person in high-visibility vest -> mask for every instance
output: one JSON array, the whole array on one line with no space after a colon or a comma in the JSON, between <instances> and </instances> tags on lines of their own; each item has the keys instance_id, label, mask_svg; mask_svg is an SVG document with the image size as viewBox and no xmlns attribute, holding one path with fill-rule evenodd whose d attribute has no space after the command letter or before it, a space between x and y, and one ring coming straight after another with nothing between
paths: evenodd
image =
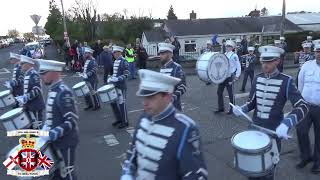
<instances>
[{"instance_id":1,"label":"person in high-visibility vest","mask_svg":"<svg viewBox=\"0 0 320 180\"><path fill-rule=\"evenodd\" d=\"M132 79L136 79L135 74L135 56L133 48L132 49L131 44L128 44L126 49L124 50L125 58L127 61L129 65L129 69L130 75L129 79L131 80Z\"/></svg>"}]
</instances>

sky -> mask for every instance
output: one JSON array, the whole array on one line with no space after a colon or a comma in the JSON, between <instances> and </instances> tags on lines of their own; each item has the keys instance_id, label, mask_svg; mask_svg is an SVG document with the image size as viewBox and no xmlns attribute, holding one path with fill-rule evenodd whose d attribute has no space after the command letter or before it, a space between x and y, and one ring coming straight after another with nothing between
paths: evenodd
<instances>
[{"instance_id":1,"label":"sky","mask_svg":"<svg viewBox=\"0 0 320 180\"><path fill-rule=\"evenodd\" d=\"M91 0L97 4L98 13L105 13L112 14L116 12L123 13L126 8L129 14L127 15L137 14L149 16L150 12L154 18L166 18L169 7L172 5L176 14L179 19L189 19L189 14L193 9L197 14L197 18L208 18L231 17L237 17L246 15L256 7L259 9L266 7L269 11L269 15L277 15L281 13L282 4L282 0L138 0L134 1L130 0L121 0L121 4L111 0ZM49 12L49 0L0 0L1 4L0 19L1 24L0 29L0 35L6 35L9 29L16 29L20 32L31 32L32 28L35 24L29 16L36 13L42 17L39 23L40 26L44 26ZM286 0L288 4L286 8L287 12L298 11L303 11L320 12L320 0ZM75 0L63 0L65 9L66 10L74 5ZM57 4L61 8L60 0L56 0Z\"/></svg>"}]
</instances>

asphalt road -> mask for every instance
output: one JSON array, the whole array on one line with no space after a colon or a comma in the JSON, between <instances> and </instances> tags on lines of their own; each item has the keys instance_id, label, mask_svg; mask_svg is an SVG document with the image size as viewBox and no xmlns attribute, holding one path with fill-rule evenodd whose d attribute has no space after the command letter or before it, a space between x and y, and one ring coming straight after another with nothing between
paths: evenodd
<instances>
[{"instance_id":1,"label":"asphalt road","mask_svg":"<svg viewBox=\"0 0 320 180\"><path fill-rule=\"evenodd\" d=\"M127 149L131 138L130 134L137 121L142 109L141 99L136 97L135 93L138 88L138 80L128 81L127 103L130 125L129 129L119 130L110 126L114 119L110 106L105 103L99 111L82 111L85 105L83 99L78 99L80 138L80 143L77 149L76 168L79 180L114 180L119 179L121 168L120 164L124 158L124 154ZM233 169L233 151L230 139L236 133L247 129L247 124L242 120L232 115L228 115L224 114L216 115L213 112L217 106L216 85L207 86L199 80L197 76L191 75L187 77L188 91L183 98L183 112L195 120L199 125L202 137L203 145L203 149L209 172L209 179L226 180L241 180L246 178ZM320 176L316 176L309 173L310 165L306 168L302 170L296 170L294 167L299 159L296 139L294 134L294 138L283 143L283 149L280 162L277 169L276 175L278 180L318 180ZM0 85L12 75L7 70L12 71L12 66L8 63L9 51L17 52L20 46L15 46L8 49L0 49ZM8 138L2 125L0 125L0 162L3 162L8 151L18 144L18 139ZM71 86L81 81L81 78L71 73L64 73L63 78L66 83ZM237 82L235 87L236 97L236 104L241 104L245 102L248 94L238 93L241 83ZM56 50L50 46L46 48L47 59L57 59ZM3 165L0 165L0 180L6 180L15 179L6 175L6 170ZM289 69L284 72L290 75L296 75L296 69ZM287 104L285 108L285 113L290 110L292 104ZM99 86L102 86L102 80L100 75L100 82ZM4 86L0 86L0 91L4 90ZM5 110L1 110L0 113L6 112ZM228 101L226 98L226 105Z\"/></svg>"}]
</instances>

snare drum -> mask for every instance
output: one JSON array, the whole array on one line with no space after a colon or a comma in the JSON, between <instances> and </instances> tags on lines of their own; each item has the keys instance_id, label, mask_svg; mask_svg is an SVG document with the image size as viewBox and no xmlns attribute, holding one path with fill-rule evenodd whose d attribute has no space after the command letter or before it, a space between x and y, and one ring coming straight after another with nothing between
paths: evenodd
<instances>
[{"instance_id":1,"label":"snare drum","mask_svg":"<svg viewBox=\"0 0 320 180\"><path fill-rule=\"evenodd\" d=\"M0 120L4 126L7 131L17 130L22 129L26 129L30 127L32 123L31 121L23 110L23 108L16 108L12 110L11 110L0 116Z\"/></svg>"},{"instance_id":2,"label":"snare drum","mask_svg":"<svg viewBox=\"0 0 320 180\"><path fill-rule=\"evenodd\" d=\"M196 66L197 73L200 79L201 80L206 82L210 82L209 74L208 69L210 60L211 60L213 55L217 53L218 52L206 52L200 56L197 61Z\"/></svg>"},{"instance_id":3,"label":"snare drum","mask_svg":"<svg viewBox=\"0 0 320 180\"><path fill-rule=\"evenodd\" d=\"M231 142L234 149L235 163L235 168L242 174L248 177L259 177L264 176L268 174L273 170L274 166L273 159L272 142L269 136L262 132L254 130L250 130L248 131L244 131L234 135L232 138Z\"/></svg>"},{"instance_id":4,"label":"snare drum","mask_svg":"<svg viewBox=\"0 0 320 180\"><path fill-rule=\"evenodd\" d=\"M84 82L80 82L73 86L72 88L74 91L76 95L76 96L81 97L82 97L90 93L90 90L86 83L87 82L82 81Z\"/></svg>"},{"instance_id":5,"label":"snare drum","mask_svg":"<svg viewBox=\"0 0 320 180\"><path fill-rule=\"evenodd\" d=\"M105 103L109 103L118 99L118 95L115 87L113 84L108 84L110 85L105 85L99 88L97 91L99 95L102 102Z\"/></svg>"},{"instance_id":6,"label":"snare drum","mask_svg":"<svg viewBox=\"0 0 320 180\"><path fill-rule=\"evenodd\" d=\"M49 171L49 176L53 174L53 172L59 168L60 159L57 152L55 151L50 142L47 142L40 139L42 138L36 138L36 142L34 148L36 150L40 150L42 154L47 156L49 158L54 162L52 166ZM15 151L20 150L22 149L21 144L20 144L15 147L8 153L6 157L9 157L9 155L13 154ZM37 177L35 178L31 178L34 179L41 179L44 177Z\"/></svg>"},{"instance_id":7,"label":"snare drum","mask_svg":"<svg viewBox=\"0 0 320 180\"><path fill-rule=\"evenodd\" d=\"M7 90L0 92L0 108L2 108L10 106L17 104L16 103L14 96L11 94L10 90Z\"/></svg>"}]
</instances>

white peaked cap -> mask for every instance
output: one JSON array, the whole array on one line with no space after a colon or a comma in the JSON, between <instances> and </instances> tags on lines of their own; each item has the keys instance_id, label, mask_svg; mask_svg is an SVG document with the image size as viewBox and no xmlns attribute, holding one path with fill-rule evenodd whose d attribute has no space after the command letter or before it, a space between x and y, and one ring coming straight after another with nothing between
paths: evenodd
<instances>
[{"instance_id":1,"label":"white peaked cap","mask_svg":"<svg viewBox=\"0 0 320 180\"><path fill-rule=\"evenodd\" d=\"M285 37L281 36L280 39L281 40L285 40Z\"/></svg>"},{"instance_id":2,"label":"white peaked cap","mask_svg":"<svg viewBox=\"0 0 320 180\"><path fill-rule=\"evenodd\" d=\"M211 40L207 40L206 44L211 44L212 46L212 41Z\"/></svg>"},{"instance_id":3,"label":"white peaked cap","mask_svg":"<svg viewBox=\"0 0 320 180\"><path fill-rule=\"evenodd\" d=\"M91 55L94 51L94 50L88 47L85 47L84 49L84 53L91 53Z\"/></svg>"},{"instance_id":4,"label":"white peaked cap","mask_svg":"<svg viewBox=\"0 0 320 180\"><path fill-rule=\"evenodd\" d=\"M280 44L282 42L279 40L274 40L274 44Z\"/></svg>"},{"instance_id":5,"label":"white peaked cap","mask_svg":"<svg viewBox=\"0 0 320 180\"><path fill-rule=\"evenodd\" d=\"M261 61L272 61L276 58L279 58L281 54L285 53L283 52L285 51L281 48L273 46L263 46L258 49L258 50L260 53Z\"/></svg>"},{"instance_id":6,"label":"white peaked cap","mask_svg":"<svg viewBox=\"0 0 320 180\"><path fill-rule=\"evenodd\" d=\"M231 40L227 40L225 45L227 46L231 46L231 47L235 48L236 46L235 42Z\"/></svg>"},{"instance_id":7,"label":"white peaked cap","mask_svg":"<svg viewBox=\"0 0 320 180\"><path fill-rule=\"evenodd\" d=\"M175 46L169 43L160 43L158 44L159 52L159 53L166 52L166 51L173 52L173 51L175 48Z\"/></svg>"},{"instance_id":8,"label":"white peaked cap","mask_svg":"<svg viewBox=\"0 0 320 180\"><path fill-rule=\"evenodd\" d=\"M303 48L311 48L312 47L312 43L310 42L303 42L302 45Z\"/></svg>"},{"instance_id":9,"label":"white peaked cap","mask_svg":"<svg viewBox=\"0 0 320 180\"><path fill-rule=\"evenodd\" d=\"M25 63L34 64L34 60L31 58L27 56L21 55L20 58L21 56L20 60L21 58L20 62L22 63Z\"/></svg>"},{"instance_id":10,"label":"white peaked cap","mask_svg":"<svg viewBox=\"0 0 320 180\"><path fill-rule=\"evenodd\" d=\"M15 53L10 52L10 59L16 59L20 60L20 55Z\"/></svg>"},{"instance_id":11,"label":"white peaked cap","mask_svg":"<svg viewBox=\"0 0 320 180\"><path fill-rule=\"evenodd\" d=\"M115 52L123 52L124 48L119 46L112 46L112 50L113 54Z\"/></svg>"},{"instance_id":12,"label":"white peaked cap","mask_svg":"<svg viewBox=\"0 0 320 180\"><path fill-rule=\"evenodd\" d=\"M312 36L307 36L307 40L312 40Z\"/></svg>"},{"instance_id":13,"label":"white peaked cap","mask_svg":"<svg viewBox=\"0 0 320 180\"><path fill-rule=\"evenodd\" d=\"M41 71L63 71L63 69L65 65L66 64L58 61L52 60L47 60L40 59L36 60L39 62L39 70L41 74Z\"/></svg>"},{"instance_id":14,"label":"white peaked cap","mask_svg":"<svg viewBox=\"0 0 320 180\"><path fill-rule=\"evenodd\" d=\"M314 51L318 51L316 52L320 51L320 44L316 44L314 48Z\"/></svg>"},{"instance_id":15,"label":"white peaked cap","mask_svg":"<svg viewBox=\"0 0 320 180\"><path fill-rule=\"evenodd\" d=\"M256 48L251 46L246 49L249 51L254 51L255 49Z\"/></svg>"},{"instance_id":16,"label":"white peaked cap","mask_svg":"<svg viewBox=\"0 0 320 180\"><path fill-rule=\"evenodd\" d=\"M140 80L139 89L136 94L138 96L151 96L160 92L162 92L173 93L175 85L177 85L180 81L180 79L161 73L149 70L143 69L142 69L138 71Z\"/></svg>"}]
</instances>

